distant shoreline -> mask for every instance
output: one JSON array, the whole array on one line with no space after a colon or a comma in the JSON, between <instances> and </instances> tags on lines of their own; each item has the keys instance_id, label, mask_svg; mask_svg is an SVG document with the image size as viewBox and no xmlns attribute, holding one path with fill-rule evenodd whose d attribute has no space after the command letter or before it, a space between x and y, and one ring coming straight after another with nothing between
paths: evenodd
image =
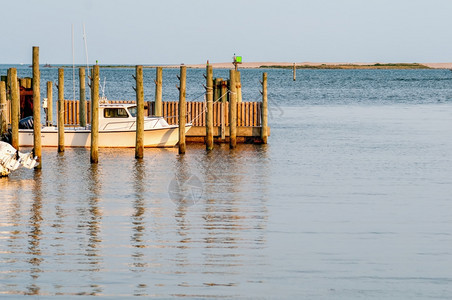
<instances>
[{"instance_id":1,"label":"distant shoreline","mask_svg":"<svg viewBox=\"0 0 452 300\"><path fill-rule=\"evenodd\" d=\"M309 62L302 62L298 63L295 63L296 69L452 69L452 63L377 63L349 63L339 62L341 63L321 62L317 63ZM259 69L263 68L278 69L293 69L294 63L280 62L246 62L239 65L239 69ZM234 67L232 63L210 63L214 69L231 69ZM136 65L98 65L102 68L134 68ZM179 68L181 65L143 65L144 68L154 68L158 67L167 68ZM206 68L206 64L185 64L186 68L201 69ZM61 66L50 66L50 68L72 68L71 64Z\"/></svg>"}]
</instances>

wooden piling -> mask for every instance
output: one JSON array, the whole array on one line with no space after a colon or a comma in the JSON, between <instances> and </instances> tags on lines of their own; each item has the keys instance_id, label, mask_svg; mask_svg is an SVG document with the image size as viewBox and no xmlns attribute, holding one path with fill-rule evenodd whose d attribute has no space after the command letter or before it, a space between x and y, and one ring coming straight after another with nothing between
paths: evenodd
<instances>
[{"instance_id":1,"label":"wooden piling","mask_svg":"<svg viewBox=\"0 0 452 300\"><path fill-rule=\"evenodd\" d=\"M261 128L261 138L263 143L267 145L268 133L268 108L267 87L267 73L265 72L263 73L262 86L262 98L261 121L262 119Z\"/></svg>"},{"instance_id":2,"label":"wooden piling","mask_svg":"<svg viewBox=\"0 0 452 300\"><path fill-rule=\"evenodd\" d=\"M241 75L240 71L236 71L236 78L237 96L237 103L241 103L242 101L242 97L241 80Z\"/></svg>"},{"instance_id":3,"label":"wooden piling","mask_svg":"<svg viewBox=\"0 0 452 300\"><path fill-rule=\"evenodd\" d=\"M91 163L98 163L98 144L99 122L99 65L95 64L93 68L93 79L91 85L92 92L91 95L92 96L91 103L91 154L90 159Z\"/></svg>"},{"instance_id":4,"label":"wooden piling","mask_svg":"<svg viewBox=\"0 0 452 300\"><path fill-rule=\"evenodd\" d=\"M53 122L53 85L52 81L47 81L46 85L47 103L46 121L46 125L49 126L51 126Z\"/></svg>"},{"instance_id":5,"label":"wooden piling","mask_svg":"<svg viewBox=\"0 0 452 300\"><path fill-rule=\"evenodd\" d=\"M11 106L11 127L12 131L11 144L16 150L19 150L19 128L20 106L20 95L17 76L17 68L10 68L10 84Z\"/></svg>"},{"instance_id":6,"label":"wooden piling","mask_svg":"<svg viewBox=\"0 0 452 300\"><path fill-rule=\"evenodd\" d=\"M62 154L65 150L64 143L65 145L64 132L64 78L64 69L59 67L58 72L58 86L57 84L58 92L58 116L57 120L58 134L58 152Z\"/></svg>"},{"instance_id":7,"label":"wooden piling","mask_svg":"<svg viewBox=\"0 0 452 300\"><path fill-rule=\"evenodd\" d=\"M206 125L206 149L208 150L212 150L214 146L213 139L213 69L212 65L207 65L206 70L206 88L207 86L206 95L207 104Z\"/></svg>"},{"instance_id":8,"label":"wooden piling","mask_svg":"<svg viewBox=\"0 0 452 300\"><path fill-rule=\"evenodd\" d=\"M33 128L34 134L33 133L34 139L34 153L37 158L37 163L35 169L42 169L42 155L41 132L41 115L40 84L39 54L39 47L35 46L32 49L33 58L32 56L33 79L32 83L33 87L33 118L34 124Z\"/></svg>"},{"instance_id":9,"label":"wooden piling","mask_svg":"<svg viewBox=\"0 0 452 300\"><path fill-rule=\"evenodd\" d=\"M136 90L135 88L136 94L137 113L136 122L136 136L135 157L137 159L142 159L144 151L144 100L143 77L143 66L139 64L136 68Z\"/></svg>"},{"instance_id":10,"label":"wooden piling","mask_svg":"<svg viewBox=\"0 0 452 300\"><path fill-rule=\"evenodd\" d=\"M226 112L227 100L228 98L226 94L227 93L227 89L228 83L227 85L227 80L222 80L221 83L221 91L220 93L222 98L221 99L221 137L222 141L224 141L226 137Z\"/></svg>"},{"instance_id":11,"label":"wooden piling","mask_svg":"<svg viewBox=\"0 0 452 300\"><path fill-rule=\"evenodd\" d=\"M0 81L0 134L4 134L7 130L7 125L9 120L7 114L8 108L7 110L6 90L6 85L5 81Z\"/></svg>"},{"instance_id":12,"label":"wooden piling","mask_svg":"<svg viewBox=\"0 0 452 300\"><path fill-rule=\"evenodd\" d=\"M296 81L296 63L294 63L293 66L293 81Z\"/></svg>"},{"instance_id":13,"label":"wooden piling","mask_svg":"<svg viewBox=\"0 0 452 300\"><path fill-rule=\"evenodd\" d=\"M230 139L230 148L232 149L236 147L237 125L237 96L236 75L236 71L234 70L230 70L229 75L230 73L230 94L229 113L229 117Z\"/></svg>"},{"instance_id":14,"label":"wooden piling","mask_svg":"<svg viewBox=\"0 0 452 300\"><path fill-rule=\"evenodd\" d=\"M79 99L79 114L80 126L82 127L86 127L86 99L85 72L85 68L80 66L79 71L79 87L80 85L79 94L80 92Z\"/></svg>"},{"instance_id":15,"label":"wooden piling","mask_svg":"<svg viewBox=\"0 0 452 300\"><path fill-rule=\"evenodd\" d=\"M163 116L162 101L162 67L157 67L156 70L156 78L155 82L156 86L155 91L155 98L154 115L159 117Z\"/></svg>"},{"instance_id":16,"label":"wooden piling","mask_svg":"<svg viewBox=\"0 0 452 300\"><path fill-rule=\"evenodd\" d=\"M179 99L179 154L184 154L186 151L185 133L186 117L186 66L181 66L180 69L180 76Z\"/></svg>"}]
</instances>

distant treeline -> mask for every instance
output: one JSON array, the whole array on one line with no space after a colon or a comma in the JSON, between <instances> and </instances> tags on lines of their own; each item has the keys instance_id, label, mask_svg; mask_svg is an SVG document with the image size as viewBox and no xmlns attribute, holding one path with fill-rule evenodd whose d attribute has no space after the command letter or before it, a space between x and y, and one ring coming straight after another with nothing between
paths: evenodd
<instances>
[{"instance_id":1,"label":"distant treeline","mask_svg":"<svg viewBox=\"0 0 452 300\"><path fill-rule=\"evenodd\" d=\"M428 66L417 63L378 63L374 64L365 65L349 64L332 64L310 65L296 65L296 69L431 69ZM268 66L260 66L260 68L271 68L292 69L294 66L285 66L272 65Z\"/></svg>"}]
</instances>

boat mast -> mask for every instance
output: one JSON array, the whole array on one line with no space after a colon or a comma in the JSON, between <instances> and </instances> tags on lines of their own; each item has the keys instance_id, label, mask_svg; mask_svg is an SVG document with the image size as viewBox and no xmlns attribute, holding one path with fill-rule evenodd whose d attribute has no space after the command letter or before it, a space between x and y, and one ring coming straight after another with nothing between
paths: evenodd
<instances>
[{"instance_id":1,"label":"boat mast","mask_svg":"<svg viewBox=\"0 0 452 300\"><path fill-rule=\"evenodd\" d=\"M73 68L72 72L73 90L73 100L75 100L75 62L74 45L74 26L72 23L72 56Z\"/></svg>"},{"instance_id":2,"label":"boat mast","mask_svg":"<svg viewBox=\"0 0 452 300\"><path fill-rule=\"evenodd\" d=\"M88 55L87 42L85 28L85 24L83 24L83 36L85 49L86 61L87 70L88 74L88 78L91 78L90 74L90 70L88 62ZM91 89L87 89L89 90L89 97L91 100Z\"/></svg>"}]
</instances>

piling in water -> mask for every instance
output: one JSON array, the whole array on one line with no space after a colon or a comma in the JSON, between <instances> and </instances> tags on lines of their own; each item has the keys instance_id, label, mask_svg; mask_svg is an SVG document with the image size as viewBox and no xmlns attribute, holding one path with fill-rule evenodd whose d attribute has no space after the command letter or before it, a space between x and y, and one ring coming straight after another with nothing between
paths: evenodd
<instances>
[{"instance_id":1,"label":"piling in water","mask_svg":"<svg viewBox=\"0 0 452 300\"><path fill-rule=\"evenodd\" d=\"M221 82L221 86L220 93L222 98L221 99L221 140L225 142L226 136L226 114L227 100L228 98L227 93L227 89L228 83L227 85L227 80L222 80Z\"/></svg>"},{"instance_id":2,"label":"piling in water","mask_svg":"<svg viewBox=\"0 0 452 300\"><path fill-rule=\"evenodd\" d=\"M80 66L79 71L79 79L80 87L79 91L80 95L79 96L79 114L80 126L82 127L86 127L86 97L85 88L86 90L85 83L85 68Z\"/></svg>"},{"instance_id":3,"label":"piling in water","mask_svg":"<svg viewBox=\"0 0 452 300\"><path fill-rule=\"evenodd\" d=\"M47 104L46 121L46 125L48 126L52 125L53 121L53 89L52 85L53 85L52 81L47 81L46 84Z\"/></svg>"},{"instance_id":4,"label":"piling in water","mask_svg":"<svg viewBox=\"0 0 452 300\"><path fill-rule=\"evenodd\" d=\"M207 102L206 125L206 149L208 150L212 150L214 145L213 140L213 70L212 65L207 65L206 70L207 75L206 76L206 98Z\"/></svg>"},{"instance_id":5,"label":"piling in water","mask_svg":"<svg viewBox=\"0 0 452 300\"><path fill-rule=\"evenodd\" d=\"M261 118L262 122L261 127L261 135L262 143L267 144L268 134L268 107L267 86L267 73L265 72L263 73L262 86L262 101Z\"/></svg>"},{"instance_id":6,"label":"piling in water","mask_svg":"<svg viewBox=\"0 0 452 300\"><path fill-rule=\"evenodd\" d=\"M11 114L11 130L12 128L11 145L17 150L19 150L19 128L20 106L20 99L18 82L17 77L17 68L10 68L10 80Z\"/></svg>"},{"instance_id":7,"label":"piling in water","mask_svg":"<svg viewBox=\"0 0 452 300\"><path fill-rule=\"evenodd\" d=\"M293 66L293 81L296 81L296 63L294 63Z\"/></svg>"},{"instance_id":8,"label":"piling in water","mask_svg":"<svg viewBox=\"0 0 452 300\"><path fill-rule=\"evenodd\" d=\"M156 70L156 78L155 82L156 86L155 91L155 100L154 111L154 115L159 117L163 116L162 101L162 67L157 67Z\"/></svg>"},{"instance_id":9,"label":"piling in water","mask_svg":"<svg viewBox=\"0 0 452 300\"><path fill-rule=\"evenodd\" d=\"M4 134L7 130L7 126L8 118L7 114L8 108L7 110L6 90L6 85L5 81L0 81L0 134Z\"/></svg>"},{"instance_id":10,"label":"piling in water","mask_svg":"<svg viewBox=\"0 0 452 300\"><path fill-rule=\"evenodd\" d=\"M91 138L90 159L91 163L98 163L98 144L99 122L99 65L94 65L93 72L93 77L91 85L92 92L91 93L92 97L91 102Z\"/></svg>"},{"instance_id":11,"label":"piling in water","mask_svg":"<svg viewBox=\"0 0 452 300\"><path fill-rule=\"evenodd\" d=\"M234 70L230 70L230 94L229 113L229 117L230 139L230 148L232 149L236 147L236 142L237 142L236 138L237 134L237 98L236 75L236 71Z\"/></svg>"},{"instance_id":12,"label":"piling in water","mask_svg":"<svg viewBox=\"0 0 452 300\"><path fill-rule=\"evenodd\" d=\"M57 123L58 131L58 152L61 153L65 151L64 142L65 144L64 131L64 69L59 67L58 72L58 86L57 84L58 92L58 119Z\"/></svg>"},{"instance_id":13,"label":"piling in water","mask_svg":"<svg viewBox=\"0 0 452 300\"><path fill-rule=\"evenodd\" d=\"M35 167L37 169L42 169L42 155L41 132L41 117L40 110L41 106L40 93L40 80L39 57L39 47L33 46L33 57L32 61L33 73L33 82L32 80L33 88L33 113L34 127L33 125L34 133L34 154L37 158L37 163Z\"/></svg>"},{"instance_id":14,"label":"piling in water","mask_svg":"<svg viewBox=\"0 0 452 300\"><path fill-rule=\"evenodd\" d=\"M179 154L184 154L186 151L185 133L186 117L186 66L181 66L180 69L180 77L179 96Z\"/></svg>"},{"instance_id":15,"label":"piling in water","mask_svg":"<svg viewBox=\"0 0 452 300\"><path fill-rule=\"evenodd\" d=\"M136 66L136 90L135 88L136 94L137 113L136 122L136 139L135 154L135 158L139 159L143 159L144 147L144 100L143 77L143 66L139 65L140 66Z\"/></svg>"},{"instance_id":16,"label":"piling in water","mask_svg":"<svg viewBox=\"0 0 452 300\"><path fill-rule=\"evenodd\" d=\"M236 79L237 97L237 103L241 103L242 101L242 97L241 80L241 76L240 71L236 71Z\"/></svg>"}]
</instances>

